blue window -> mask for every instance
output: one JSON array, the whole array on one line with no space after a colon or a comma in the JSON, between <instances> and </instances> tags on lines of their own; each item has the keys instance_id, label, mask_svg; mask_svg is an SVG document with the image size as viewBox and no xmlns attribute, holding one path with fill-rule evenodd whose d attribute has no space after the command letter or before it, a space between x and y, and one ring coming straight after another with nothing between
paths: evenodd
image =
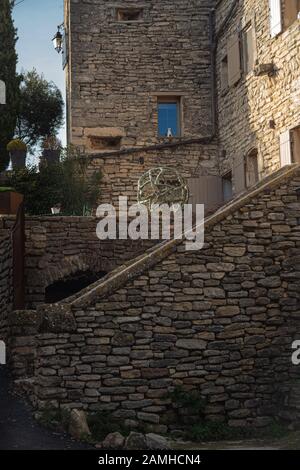
<instances>
[{"instance_id":1,"label":"blue window","mask_svg":"<svg viewBox=\"0 0 300 470\"><path fill-rule=\"evenodd\" d=\"M164 101L162 102L158 102L158 128L159 136L166 136L170 135L170 130L173 136L180 136L179 110L180 106L178 101L172 101L168 102Z\"/></svg>"}]
</instances>

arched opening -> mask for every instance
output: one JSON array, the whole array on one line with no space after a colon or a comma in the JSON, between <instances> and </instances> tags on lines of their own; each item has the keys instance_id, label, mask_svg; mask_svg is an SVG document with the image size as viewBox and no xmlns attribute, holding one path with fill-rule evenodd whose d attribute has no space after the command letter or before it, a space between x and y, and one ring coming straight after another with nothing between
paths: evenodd
<instances>
[{"instance_id":1,"label":"arched opening","mask_svg":"<svg viewBox=\"0 0 300 470\"><path fill-rule=\"evenodd\" d=\"M45 303L55 303L63 300L79 292L100 279L106 275L106 272L100 272L96 273L91 271L79 271L76 273L68 276L61 280L57 281L46 288L45 293Z\"/></svg>"},{"instance_id":2,"label":"arched opening","mask_svg":"<svg viewBox=\"0 0 300 470\"><path fill-rule=\"evenodd\" d=\"M259 175L258 156L258 152L256 148L254 148L247 154L245 164L246 187L249 188L255 185L259 180Z\"/></svg>"}]
</instances>

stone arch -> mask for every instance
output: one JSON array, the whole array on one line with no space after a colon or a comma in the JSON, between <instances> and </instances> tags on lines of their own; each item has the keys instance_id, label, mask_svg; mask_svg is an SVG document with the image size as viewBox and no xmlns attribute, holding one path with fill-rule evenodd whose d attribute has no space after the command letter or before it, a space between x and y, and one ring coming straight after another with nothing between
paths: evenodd
<instances>
[{"instance_id":1,"label":"stone arch","mask_svg":"<svg viewBox=\"0 0 300 470\"><path fill-rule=\"evenodd\" d=\"M101 268L101 264L96 256L82 255L71 256L48 268L45 273L44 280L43 299L45 303L55 303L64 300L97 281L108 273Z\"/></svg>"},{"instance_id":2,"label":"stone arch","mask_svg":"<svg viewBox=\"0 0 300 470\"><path fill-rule=\"evenodd\" d=\"M64 259L57 263L53 266L49 266L44 272L44 286L46 290L46 287L71 275L79 271L86 271L89 269L93 268L88 261L88 260L79 255L75 255Z\"/></svg>"}]
</instances>

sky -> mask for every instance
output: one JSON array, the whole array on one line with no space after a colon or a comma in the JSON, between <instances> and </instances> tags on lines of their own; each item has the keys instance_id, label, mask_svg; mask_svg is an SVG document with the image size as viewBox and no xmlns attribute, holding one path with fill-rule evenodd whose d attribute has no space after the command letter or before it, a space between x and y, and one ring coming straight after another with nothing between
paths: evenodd
<instances>
[{"instance_id":1,"label":"sky","mask_svg":"<svg viewBox=\"0 0 300 470\"><path fill-rule=\"evenodd\" d=\"M46 79L53 82L60 88L65 100L65 79L64 72L62 68L62 57L55 50L51 41L54 35L57 30L57 26L63 22L63 0L24 0L19 4L20 0L16 0L13 16L19 39L17 43L18 63L18 70L30 70L35 67L39 73L43 73ZM60 131L60 137L64 145L66 141L65 128Z\"/></svg>"}]
</instances>

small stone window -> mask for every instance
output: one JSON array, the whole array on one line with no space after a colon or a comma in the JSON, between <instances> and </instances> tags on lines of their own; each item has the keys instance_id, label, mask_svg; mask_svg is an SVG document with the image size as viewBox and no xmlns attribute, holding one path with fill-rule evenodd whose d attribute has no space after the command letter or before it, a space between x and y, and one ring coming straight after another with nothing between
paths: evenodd
<instances>
[{"instance_id":1,"label":"small stone window","mask_svg":"<svg viewBox=\"0 0 300 470\"><path fill-rule=\"evenodd\" d=\"M121 143L121 137L105 137L91 136L89 137L92 150L116 150L120 149Z\"/></svg>"},{"instance_id":2,"label":"small stone window","mask_svg":"<svg viewBox=\"0 0 300 470\"><path fill-rule=\"evenodd\" d=\"M142 9L134 8L120 8L118 9L117 10L117 21L122 22L134 22L139 21L141 20L143 15L143 11Z\"/></svg>"}]
</instances>

